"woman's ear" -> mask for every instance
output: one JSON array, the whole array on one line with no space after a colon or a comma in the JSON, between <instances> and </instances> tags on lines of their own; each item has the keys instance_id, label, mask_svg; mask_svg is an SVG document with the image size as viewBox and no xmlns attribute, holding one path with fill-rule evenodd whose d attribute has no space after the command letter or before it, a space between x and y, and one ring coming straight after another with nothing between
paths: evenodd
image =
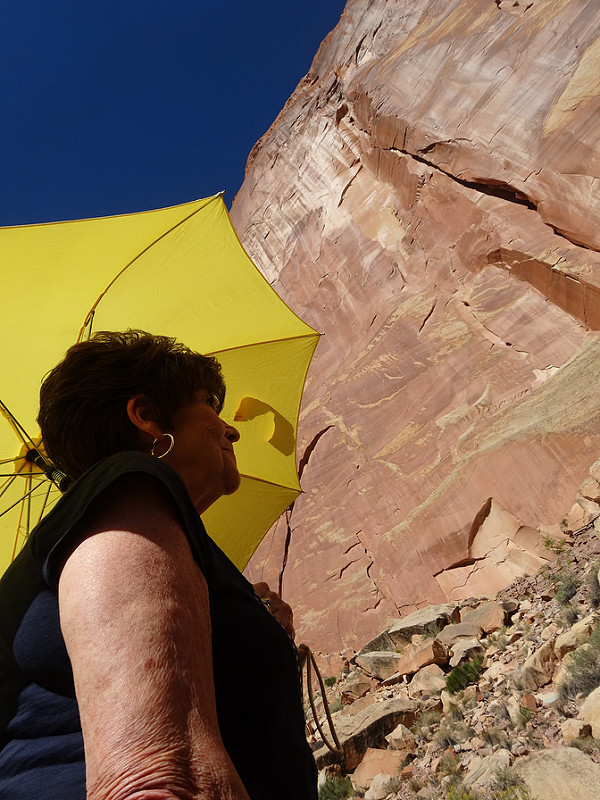
<instances>
[{"instance_id":1,"label":"woman's ear","mask_svg":"<svg viewBox=\"0 0 600 800\"><path fill-rule=\"evenodd\" d=\"M128 400L127 405L127 413L130 420L136 428L142 432L147 434L154 439L161 437L164 434L160 427L153 418L153 414L148 400L145 395L136 395Z\"/></svg>"}]
</instances>

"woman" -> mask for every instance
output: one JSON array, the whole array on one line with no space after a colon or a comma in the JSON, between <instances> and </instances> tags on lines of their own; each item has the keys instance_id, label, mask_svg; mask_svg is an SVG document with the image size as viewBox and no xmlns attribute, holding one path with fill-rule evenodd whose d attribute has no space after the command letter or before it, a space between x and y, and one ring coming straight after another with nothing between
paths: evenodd
<instances>
[{"instance_id":1,"label":"woman","mask_svg":"<svg viewBox=\"0 0 600 800\"><path fill-rule=\"evenodd\" d=\"M0 799L89 800L271 800L278 797L306 800L317 797L314 760L306 743L295 646L284 626L292 633L291 610L264 584L257 587L263 600L207 535L199 516L220 496L234 492L240 483L233 447L239 432L219 418L225 389L218 363L166 338L130 330L125 333L101 333L71 348L63 361L47 377L41 389L39 422L48 455L75 483L41 523L0 583ZM264 605L266 596L283 624Z\"/></svg>"}]
</instances>

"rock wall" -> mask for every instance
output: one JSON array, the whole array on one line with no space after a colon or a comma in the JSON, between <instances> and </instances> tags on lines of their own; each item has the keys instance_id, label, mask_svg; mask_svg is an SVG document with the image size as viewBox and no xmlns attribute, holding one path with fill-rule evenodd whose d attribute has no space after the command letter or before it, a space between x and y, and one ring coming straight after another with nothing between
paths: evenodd
<instances>
[{"instance_id":1,"label":"rock wall","mask_svg":"<svg viewBox=\"0 0 600 800\"><path fill-rule=\"evenodd\" d=\"M309 374L300 421L299 453L304 493L266 538L250 564L248 576L276 584L281 572L283 595L294 605L299 638L326 652L355 647L402 614L427 604L459 599L487 585L492 593L537 562L535 535L555 530L600 450L600 351L597 331L600 327L600 147L597 129L600 107L600 7L592 0L349 0L338 26L324 41L308 74L250 156L245 180L231 212L243 245L283 298L323 335ZM473 538L485 519L487 534Z\"/></svg>"}]
</instances>

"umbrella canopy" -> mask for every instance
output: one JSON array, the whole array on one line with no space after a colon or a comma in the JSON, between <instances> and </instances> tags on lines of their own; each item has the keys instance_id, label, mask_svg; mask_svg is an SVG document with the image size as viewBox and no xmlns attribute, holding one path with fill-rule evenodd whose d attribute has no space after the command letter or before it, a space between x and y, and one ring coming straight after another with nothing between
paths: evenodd
<instances>
[{"instance_id":1,"label":"umbrella canopy","mask_svg":"<svg viewBox=\"0 0 600 800\"><path fill-rule=\"evenodd\" d=\"M0 228L0 261L3 270L0 315L3 336L0 410L0 571L4 570L33 527L61 493L31 459L33 448L41 445L36 420L41 380L72 345L97 331L136 328L176 338L196 351L217 356L228 388L222 417L236 426L242 435L235 449L243 483L236 494L219 499L203 516L210 534L240 569L244 567L268 528L300 492L295 461L296 428L304 380L319 335L295 315L270 287L243 249L235 233L221 195L181 205L142 213L67 222Z\"/></svg>"}]
</instances>

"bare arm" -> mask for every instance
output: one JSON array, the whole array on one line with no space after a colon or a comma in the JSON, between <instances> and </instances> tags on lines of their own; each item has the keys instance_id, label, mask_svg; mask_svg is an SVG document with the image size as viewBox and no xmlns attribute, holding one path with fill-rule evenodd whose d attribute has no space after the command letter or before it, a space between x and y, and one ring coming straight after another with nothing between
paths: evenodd
<instances>
[{"instance_id":1,"label":"bare arm","mask_svg":"<svg viewBox=\"0 0 600 800\"><path fill-rule=\"evenodd\" d=\"M88 800L248 800L248 796L222 744L217 722L213 678L208 591L204 577L194 561L184 534L167 501L141 481L127 482L127 489L115 491L108 510L95 514L82 540L66 562L60 578L59 601L62 629L73 668L85 745Z\"/></svg>"}]
</instances>

